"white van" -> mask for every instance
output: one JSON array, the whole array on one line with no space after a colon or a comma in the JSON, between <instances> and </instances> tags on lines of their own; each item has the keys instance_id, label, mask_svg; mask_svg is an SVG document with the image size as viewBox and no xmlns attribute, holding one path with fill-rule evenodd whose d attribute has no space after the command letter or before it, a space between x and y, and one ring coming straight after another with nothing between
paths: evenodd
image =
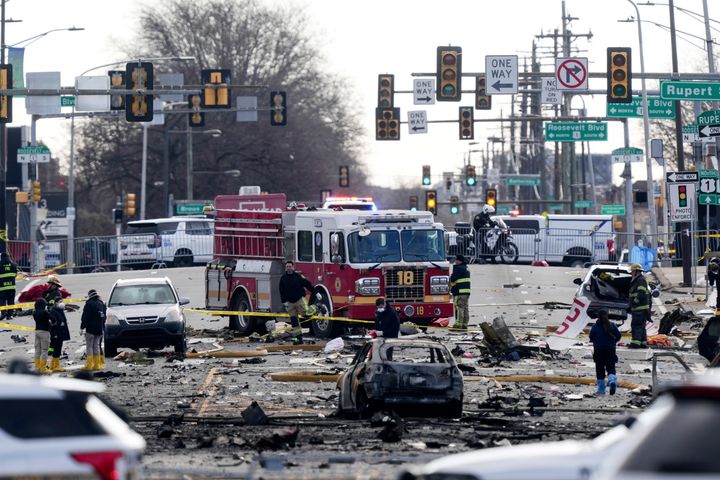
<instances>
[{"instance_id":1,"label":"white van","mask_svg":"<svg viewBox=\"0 0 720 480\"><path fill-rule=\"evenodd\" d=\"M546 217L541 215L520 215L518 216L500 216L511 230L512 240L518 247L520 261L544 260L549 263L575 267L583 266L586 261L602 262L615 261L612 215L550 215Z\"/></svg>"}]
</instances>

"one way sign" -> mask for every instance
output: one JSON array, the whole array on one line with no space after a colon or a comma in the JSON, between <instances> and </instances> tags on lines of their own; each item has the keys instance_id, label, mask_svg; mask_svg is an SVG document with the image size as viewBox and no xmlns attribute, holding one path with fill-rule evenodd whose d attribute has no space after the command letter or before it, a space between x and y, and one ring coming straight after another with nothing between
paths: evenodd
<instances>
[{"instance_id":1,"label":"one way sign","mask_svg":"<svg viewBox=\"0 0 720 480\"><path fill-rule=\"evenodd\" d=\"M414 105L426 105L435 104L435 79L414 79L414 86L413 90L414 96Z\"/></svg>"},{"instance_id":2,"label":"one way sign","mask_svg":"<svg viewBox=\"0 0 720 480\"><path fill-rule=\"evenodd\" d=\"M408 111L408 129L410 134L421 134L428 133L427 126L427 120L426 111Z\"/></svg>"},{"instance_id":3,"label":"one way sign","mask_svg":"<svg viewBox=\"0 0 720 480\"><path fill-rule=\"evenodd\" d=\"M699 137L703 138L720 136L720 124L712 124L710 125L698 126L699 133Z\"/></svg>"},{"instance_id":4,"label":"one way sign","mask_svg":"<svg viewBox=\"0 0 720 480\"><path fill-rule=\"evenodd\" d=\"M681 171L677 172L666 172L666 181L669 183L697 183L699 176L697 171Z\"/></svg>"},{"instance_id":5,"label":"one way sign","mask_svg":"<svg viewBox=\"0 0 720 480\"><path fill-rule=\"evenodd\" d=\"M518 94L518 55L506 55L504 56L485 56L486 90L486 95L505 94Z\"/></svg>"}]
</instances>

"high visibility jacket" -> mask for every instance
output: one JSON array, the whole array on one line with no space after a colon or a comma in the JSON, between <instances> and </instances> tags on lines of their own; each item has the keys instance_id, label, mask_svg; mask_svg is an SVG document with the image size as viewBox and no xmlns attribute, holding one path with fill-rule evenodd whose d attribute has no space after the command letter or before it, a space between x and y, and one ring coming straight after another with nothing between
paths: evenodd
<instances>
[{"instance_id":1,"label":"high visibility jacket","mask_svg":"<svg viewBox=\"0 0 720 480\"><path fill-rule=\"evenodd\" d=\"M460 264L453 267L453 272L450 278L451 293L455 296L460 295L470 295L471 291L471 285L470 274L465 264Z\"/></svg>"},{"instance_id":2,"label":"high visibility jacket","mask_svg":"<svg viewBox=\"0 0 720 480\"><path fill-rule=\"evenodd\" d=\"M0 291L15 291L15 281L17 273L17 268L15 264L11 261L7 261L0 264Z\"/></svg>"},{"instance_id":3,"label":"high visibility jacket","mask_svg":"<svg viewBox=\"0 0 720 480\"><path fill-rule=\"evenodd\" d=\"M629 292L630 304L630 308L631 312L638 312L650 310L650 294L647 282L646 281L642 274L631 281Z\"/></svg>"}]
</instances>

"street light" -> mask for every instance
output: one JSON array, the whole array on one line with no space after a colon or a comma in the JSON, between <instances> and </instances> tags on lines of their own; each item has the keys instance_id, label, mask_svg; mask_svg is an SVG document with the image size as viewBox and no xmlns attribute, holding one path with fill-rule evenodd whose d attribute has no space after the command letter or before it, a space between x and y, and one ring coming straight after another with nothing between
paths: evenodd
<instances>
[{"instance_id":1,"label":"street light","mask_svg":"<svg viewBox=\"0 0 720 480\"><path fill-rule=\"evenodd\" d=\"M64 28L52 29L42 33L38 34L17 42L11 45L6 45L5 48L11 48L27 42L26 46L30 44L51 33L61 31L68 31L72 32L77 31L83 31L86 29L82 27L74 27Z\"/></svg>"},{"instance_id":2,"label":"street light","mask_svg":"<svg viewBox=\"0 0 720 480\"><path fill-rule=\"evenodd\" d=\"M218 174L230 176L236 178L240 176L241 174L240 170L234 169L229 169L231 170L220 171L202 170L198 171L194 171L191 173L196 174Z\"/></svg>"}]
</instances>

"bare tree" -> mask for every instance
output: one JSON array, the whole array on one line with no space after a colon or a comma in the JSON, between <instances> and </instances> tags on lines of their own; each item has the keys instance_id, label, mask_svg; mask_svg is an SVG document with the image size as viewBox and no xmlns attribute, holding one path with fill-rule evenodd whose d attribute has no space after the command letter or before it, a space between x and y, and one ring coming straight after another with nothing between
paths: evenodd
<instances>
[{"instance_id":1,"label":"bare tree","mask_svg":"<svg viewBox=\"0 0 720 480\"><path fill-rule=\"evenodd\" d=\"M141 13L137 45L143 45L141 50L128 52L131 58L191 55L197 60L188 64L156 65L156 71L183 72L185 85L199 85L201 68L225 68L231 70L233 89L232 96L257 96L259 112L256 123L237 123L234 112L205 113L206 129L221 129L224 133L218 138L195 134L193 152L195 170L212 171L241 170L239 179L223 175L198 175L195 180L194 198L212 199L217 194L235 193L240 185L260 185L265 191L284 192L292 199L320 200L320 189L332 189L337 186L339 165L351 165L354 193L365 193L366 173L359 161L359 137L361 130L357 113L350 101L353 97L350 87L325 64L311 34L304 14L291 7L265 7L254 0L224 1L171 0ZM90 120L81 126L82 138L78 150L79 210L108 212L108 224L101 229L109 229L109 212L121 191L139 192L142 126L119 120ZM161 190L154 183L163 182L164 138L163 128L186 130L187 120L176 115L166 115L166 126L149 127L147 216L163 216ZM177 199L186 198L185 135L169 135L170 191ZM287 127L270 127L270 90L287 91Z\"/></svg>"}]
</instances>

